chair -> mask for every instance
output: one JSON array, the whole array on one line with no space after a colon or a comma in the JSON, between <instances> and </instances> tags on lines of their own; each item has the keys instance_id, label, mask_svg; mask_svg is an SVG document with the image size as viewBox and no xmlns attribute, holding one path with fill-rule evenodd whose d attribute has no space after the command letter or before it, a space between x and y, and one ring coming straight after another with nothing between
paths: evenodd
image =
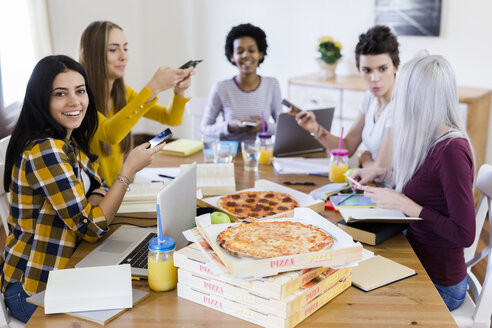
<instances>
[{"instance_id":1,"label":"chair","mask_svg":"<svg viewBox=\"0 0 492 328\"><path fill-rule=\"evenodd\" d=\"M7 220L9 212L9 200L8 191L4 190L3 182L4 178L5 160L7 147L10 140L10 135L0 140L0 216L3 226L5 230L6 234L8 234L8 227Z\"/></svg>"},{"instance_id":2,"label":"chair","mask_svg":"<svg viewBox=\"0 0 492 328\"><path fill-rule=\"evenodd\" d=\"M488 328L491 326L492 304L492 217L492 165L484 164L480 169L477 178L477 187L482 193L482 195L476 209L476 223L477 227L476 231L475 242L469 248L465 249L465 259L467 267L468 286L473 295L475 303L468 292L464 302L459 308L451 312L456 322L460 328L469 327L477 328L480 327ZM476 248L488 213L489 221L489 243L479 254L475 255ZM470 269L487 256L487 264L485 277L482 286Z\"/></svg>"},{"instance_id":3,"label":"chair","mask_svg":"<svg viewBox=\"0 0 492 328\"><path fill-rule=\"evenodd\" d=\"M8 192L4 189L3 182L4 179L5 161L7 147L10 140L10 135L0 140L0 217L6 234L8 235L8 226L9 204L9 196ZM0 297L0 327L24 327L25 325L20 321L10 316L7 310L3 301L3 293Z\"/></svg>"}]
</instances>

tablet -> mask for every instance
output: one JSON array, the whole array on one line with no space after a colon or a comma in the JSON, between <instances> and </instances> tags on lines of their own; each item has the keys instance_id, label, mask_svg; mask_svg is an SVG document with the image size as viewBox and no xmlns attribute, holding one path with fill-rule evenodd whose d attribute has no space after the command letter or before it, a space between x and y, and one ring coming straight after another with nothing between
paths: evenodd
<instances>
[{"instance_id":1,"label":"tablet","mask_svg":"<svg viewBox=\"0 0 492 328\"><path fill-rule=\"evenodd\" d=\"M309 132L300 126L298 124L294 116L290 115L287 113L280 113L278 117L276 131L274 149L274 156L279 157L321 151L325 149ZM333 119L335 107L332 107L319 109L313 110L312 111L315 115L317 122L328 131L330 131Z\"/></svg>"}]
</instances>

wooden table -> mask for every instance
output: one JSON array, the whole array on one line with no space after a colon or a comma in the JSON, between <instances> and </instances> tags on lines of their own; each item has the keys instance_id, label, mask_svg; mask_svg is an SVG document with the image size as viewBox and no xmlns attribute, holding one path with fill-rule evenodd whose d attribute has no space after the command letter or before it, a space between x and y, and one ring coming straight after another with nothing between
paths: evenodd
<instances>
[{"instance_id":1,"label":"wooden table","mask_svg":"<svg viewBox=\"0 0 492 328\"><path fill-rule=\"evenodd\" d=\"M375 247L366 247L376 253L417 270L417 275L367 293L352 286L302 322L298 327L405 327L410 326L433 327L456 327L455 322L406 239L400 234ZM257 327L256 325L178 297L175 290L161 293L151 292L150 297L106 325L119 328L132 327ZM293 181L315 181L318 187L329 182L327 178L301 175L278 175L270 165L260 165L258 172L244 172L241 157L236 157L235 164L237 190L253 187L255 179L268 179L278 183L288 180ZM100 325L63 314L45 315L44 310L38 308L26 327L100 327ZM178 158L161 155L152 166L168 167L177 166L182 163L202 162L202 153L186 158ZM97 245L82 242L70 261L69 266L73 266ZM333 223L340 219L335 212L323 211L322 215ZM134 288L150 291L147 281L133 281ZM308 192L317 187L295 186L299 191Z\"/></svg>"}]
</instances>

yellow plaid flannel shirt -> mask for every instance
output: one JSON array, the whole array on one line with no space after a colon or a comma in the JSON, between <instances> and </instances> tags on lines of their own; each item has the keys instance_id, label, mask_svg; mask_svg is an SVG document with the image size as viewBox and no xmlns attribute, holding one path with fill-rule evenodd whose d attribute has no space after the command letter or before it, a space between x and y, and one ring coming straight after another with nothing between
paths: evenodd
<instances>
[{"instance_id":1,"label":"yellow plaid flannel shirt","mask_svg":"<svg viewBox=\"0 0 492 328\"><path fill-rule=\"evenodd\" d=\"M79 149L74 141L67 139L63 140L49 138L35 140L28 145L13 167L10 188L11 207L8 220L11 226L2 260L3 264L2 291L6 289L9 282L13 280L21 282L25 291L31 295L45 290L49 271L64 268L81 240L92 242L99 240L107 231L108 227L106 219L99 206L91 206L85 195L81 174L82 170L86 172L91 181L91 189L102 187L107 188L97 173L98 164L93 162Z\"/></svg>"}]
</instances>

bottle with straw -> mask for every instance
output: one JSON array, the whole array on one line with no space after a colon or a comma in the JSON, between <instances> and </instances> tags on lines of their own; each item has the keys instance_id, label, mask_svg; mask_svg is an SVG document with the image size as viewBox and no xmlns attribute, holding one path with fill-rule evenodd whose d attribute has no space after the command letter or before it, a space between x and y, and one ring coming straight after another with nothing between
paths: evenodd
<instances>
[{"instance_id":1,"label":"bottle with straw","mask_svg":"<svg viewBox=\"0 0 492 328\"><path fill-rule=\"evenodd\" d=\"M177 270L173 263L173 255L175 248L175 239L163 235L163 229L159 204L157 204L157 226L158 237L154 237L149 241L148 264L148 282L151 289L155 291L167 291L175 288L177 283Z\"/></svg>"},{"instance_id":2,"label":"bottle with straw","mask_svg":"<svg viewBox=\"0 0 492 328\"><path fill-rule=\"evenodd\" d=\"M340 139L338 148L331 150L330 155L330 159L329 178L331 182L341 183L345 182L344 174L348 169L348 150L342 148L343 136L344 132L344 128L342 126Z\"/></svg>"},{"instance_id":3,"label":"bottle with straw","mask_svg":"<svg viewBox=\"0 0 492 328\"><path fill-rule=\"evenodd\" d=\"M266 131L266 124L263 112L261 113L262 131L257 134L257 141L260 151L258 162L261 164L271 164L273 159L273 138L272 134Z\"/></svg>"}]
</instances>

